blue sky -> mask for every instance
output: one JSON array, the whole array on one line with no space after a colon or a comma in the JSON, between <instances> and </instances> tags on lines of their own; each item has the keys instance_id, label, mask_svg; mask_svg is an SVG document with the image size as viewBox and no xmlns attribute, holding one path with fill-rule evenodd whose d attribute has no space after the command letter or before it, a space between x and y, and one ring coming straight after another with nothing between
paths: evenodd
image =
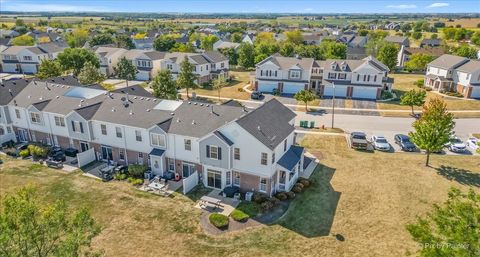
<instances>
[{"instance_id":1,"label":"blue sky","mask_svg":"<svg viewBox=\"0 0 480 257\"><path fill-rule=\"evenodd\" d=\"M438 0L429 1L421 0L413 1L409 0L397 1L393 0L389 1L381 0L365 1L357 0L240 0L236 1L230 0L133 0L126 1L122 0L82 0L71 1L65 0L61 1L49 0L0 0L0 11L88 11L127 12L151 12L210 13L235 13L244 12L267 13L381 13L439 13L480 12L480 0L452 0L448 1Z\"/></svg>"}]
</instances>

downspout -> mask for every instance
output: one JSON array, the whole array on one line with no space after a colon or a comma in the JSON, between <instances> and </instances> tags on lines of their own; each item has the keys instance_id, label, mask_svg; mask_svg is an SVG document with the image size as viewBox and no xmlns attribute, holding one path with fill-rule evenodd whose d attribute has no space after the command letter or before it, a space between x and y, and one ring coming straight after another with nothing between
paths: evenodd
<instances>
[{"instance_id":1,"label":"downspout","mask_svg":"<svg viewBox=\"0 0 480 257\"><path fill-rule=\"evenodd\" d=\"M128 166L128 160L127 145L126 137L125 126L122 126L123 130L124 147L124 160L127 166Z\"/></svg>"}]
</instances>

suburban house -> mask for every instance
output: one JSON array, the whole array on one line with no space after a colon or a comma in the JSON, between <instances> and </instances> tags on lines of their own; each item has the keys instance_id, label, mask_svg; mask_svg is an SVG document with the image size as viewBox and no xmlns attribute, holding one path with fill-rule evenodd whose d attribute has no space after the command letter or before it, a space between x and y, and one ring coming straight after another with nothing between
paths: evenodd
<instances>
[{"instance_id":1,"label":"suburban house","mask_svg":"<svg viewBox=\"0 0 480 257\"><path fill-rule=\"evenodd\" d=\"M393 43L398 45L401 46L409 47L410 46L410 42L408 38L409 37L399 36L387 36L383 39L387 42Z\"/></svg>"},{"instance_id":2,"label":"suburban house","mask_svg":"<svg viewBox=\"0 0 480 257\"><path fill-rule=\"evenodd\" d=\"M406 47L402 45L398 53L397 60L397 66L401 68L403 68L406 62L410 60L412 54L424 54L429 55L435 58L436 58L444 54L444 49L437 47L418 48Z\"/></svg>"},{"instance_id":3,"label":"suburban house","mask_svg":"<svg viewBox=\"0 0 480 257\"><path fill-rule=\"evenodd\" d=\"M441 46L441 40L439 39L423 39L420 44L421 49L422 48L431 47L437 47Z\"/></svg>"},{"instance_id":4,"label":"suburban house","mask_svg":"<svg viewBox=\"0 0 480 257\"><path fill-rule=\"evenodd\" d=\"M46 59L51 60L57 57L58 53L62 52L64 48L58 46L53 43L49 43L45 44L40 44L36 46L11 46L2 51L0 54L2 64L2 68L3 72L16 73L32 74L37 73L39 66L42 60Z\"/></svg>"},{"instance_id":5,"label":"suburban house","mask_svg":"<svg viewBox=\"0 0 480 257\"><path fill-rule=\"evenodd\" d=\"M436 91L445 92L457 92L461 94L466 98L480 98L480 61L476 60L471 60L467 58L463 57L446 54L444 54L427 65L427 69L424 81L425 85Z\"/></svg>"},{"instance_id":6,"label":"suburban house","mask_svg":"<svg viewBox=\"0 0 480 257\"><path fill-rule=\"evenodd\" d=\"M147 37L140 39L135 39L137 38L132 39L133 42L135 46L135 49L144 50L152 50L153 48L153 44L154 38Z\"/></svg>"},{"instance_id":7,"label":"suburban house","mask_svg":"<svg viewBox=\"0 0 480 257\"><path fill-rule=\"evenodd\" d=\"M17 79L19 80L1 81L0 84L0 145L11 140L15 141L15 134L13 129L12 120L7 104L12 101L14 97L15 97L29 84L31 80L27 79Z\"/></svg>"},{"instance_id":8,"label":"suburban house","mask_svg":"<svg viewBox=\"0 0 480 257\"><path fill-rule=\"evenodd\" d=\"M365 58L368 56L367 52L365 47L347 47L347 50L346 59L357 60Z\"/></svg>"},{"instance_id":9,"label":"suburban house","mask_svg":"<svg viewBox=\"0 0 480 257\"><path fill-rule=\"evenodd\" d=\"M100 70L108 76L112 76L114 67L118 65L119 60L124 57L132 62L137 67L138 71L136 78L138 80L152 80L160 70L170 70L175 80L180 70L180 65L187 56L187 60L195 66L194 73L198 76L197 83L202 83L207 82L214 78L220 74L228 76L228 71L229 65L228 58L217 51L207 51L203 53L188 53L174 52L170 53L151 50L141 50L137 49L127 50L122 48L108 47L99 47L94 50L100 61Z\"/></svg>"},{"instance_id":10,"label":"suburban house","mask_svg":"<svg viewBox=\"0 0 480 257\"><path fill-rule=\"evenodd\" d=\"M389 69L378 60L370 56L360 60L336 60L316 61L311 58L300 58L284 57L277 55L272 55L261 62L257 64L254 83L256 90L263 92L271 92L276 91L283 94L294 94L303 89L316 91L320 96L327 97L331 97L335 93L335 97L369 99L380 99L382 91L391 91L393 82L388 76ZM332 89L335 84L335 91Z\"/></svg>"},{"instance_id":11,"label":"suburban house","mask_svg":"<svg viewBox=\"0 0 480 257\"><path fill-rule=\"evenodd\" d=\"M218 51L216 50L232 48L236 50L240 45L239 43L230 42L228 41L219 40L213 44L213 50Z\"/></svg>"},{"instance_id":12,"label":"suburban house","mask_svg":"<svg viewBox=\"0 0 480 257\"><path fill-rule=\"evenodd\" d=\"M147 165L155 175L181 179L191 176L198 176L198 181L210 188L222 189L228 186L238 186L241 191L258 191L270 195L278 191L289 191L303 170L304 148L295 145L294 121L296 114L275 99L271 100L254 110L248 110L241 106L231 104L215 105L186 101L165 100L79 86L71 86L43 81L26 81L22 87L17 87L5 97L4 92L9 92L8 87L1 87L2 118L0 124L15 141L35 141L64 148L73 147L80 152L89 152L97 160L125 164L139 163Z\"/></svg>"}]
</instances>

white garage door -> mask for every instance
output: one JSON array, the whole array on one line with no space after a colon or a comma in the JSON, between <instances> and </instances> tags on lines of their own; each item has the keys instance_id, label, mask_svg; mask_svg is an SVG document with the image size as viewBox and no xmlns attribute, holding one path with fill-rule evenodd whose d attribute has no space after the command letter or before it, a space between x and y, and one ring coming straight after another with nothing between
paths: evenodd
<instances>
[{"instance_id":1,"label":"white garage door","mask_svg":"<svg viewBox=\"0 0 480 257\"><path fill-rule=\"evenodd\" d=\"M304 89L304 84L298 83L296 84L284 84L283 88L283 92L281 93L288 94L295 94L300 91Z\"/></svg>"},{"instance_id":2,"label":"white garage door","mask_svg":"<svg viewBox=\"0 0 480 257\"><path fill-rule=\"evenodd\" d=\"M274 89L277 89L277 83L261 82L259 81L258 87L258 91L263 92L265 92L272 93Z\"/></svg>"},{"instance_id":3,"label":"white garage door","mask_svg":"<svg viewBox=\"0 0 480 257\"><path fill-rule=\"evenodd\" d=\"M25 73L32 74L37 72L37 68L35 64L22 64L22 69L24 74Z\"/></svg>"},{"instance_id":4,"label":"white garage door","mask_svg":"<svg viewBox=\"0 0 480 257\"><path fill-rule=\"evenodd\" d=\"M136 79L139 80L144 81L149 80L149 73L147 72L139 72L138 74L137 72Z\"/></svg>"},{"instance_id":5,"label":"white garage door","mask_svg":"<svg viewBox=\"0 0 480 257\"><path fill-rule=\"evenodd\" d=\"M335 97L346 97L347 95L347 86L337 86L339 85L335 86ZM323 95L328 97L332 97L334 93L333 87L330 85L326 85L324 89L324 91Z\"/></svg>"},{"instance_id":6,"label":"white garage door","mask_svg":"<svg viewBox=\"0 0 480 257\"><path fill-rule=\"evenodd\" d=\"M377 93L377 88L367 87L362 87L355 86L353 89L352 98L361 99L376 99Z\"/></svg>"},{"instance_id":7,"label":"white garage door","mask_svg":"<svg viewBox=\"0 0 480 257\"><path fill-rule=\"evenodd\" d=\"M16 69L16 64L14 64L4 63L2 67L4 73L5 72L11 73L15 73L17 72Z\"/></svg>"},{"instance_id":8,"label":"white garage door","mask_svg":"<svg viewBox=\"0 0 480 257\"><path fill-rule=\"evenodd\" d=\"M473 86L471 96L469 97L473 98L477 98L480 99L480 86Z\"/></svg>"}]
</instances>

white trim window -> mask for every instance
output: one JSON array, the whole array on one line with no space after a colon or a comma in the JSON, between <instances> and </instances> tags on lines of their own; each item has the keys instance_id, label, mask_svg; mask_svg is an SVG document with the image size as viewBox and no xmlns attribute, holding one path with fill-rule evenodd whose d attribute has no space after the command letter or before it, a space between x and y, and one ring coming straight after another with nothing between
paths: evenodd
<instances>
[{"instance_id":1,"label":"white trim window","mask_svg":"<svg viewBox=\"0 0 480 257\"><path fill-rule=\"evenodd\" d=\"M123 149L119 149L119 160L124 161L125 159L125 151Z\"/></svg>"},{"instance_id":2,"label":"white trim window","mask_svg":"<svg viewBox=\"0 0 480 257\"><path fill-rule=\"evenodd\" d=\"M102 124L100 125L101 129L101 134L103 135L107 135L107 128L105 124Z\"/></svg>"},{"instance_id":3,"label":"white trim window","mask_svg":"<svg viewBox=\"0 0 480 257\"><path fill-rule=\"evenodd\" d=\"M266 153L261 153L261 164L263 165L267 165L268 159L268 154Z\"/></svg>"},{"instance_id":4,"label":"white trim window","mask_svg":"<svg viewBox=\"0 0 480 257\"><path fill-rule=\"evenodd\" d=\"M233 185L236 186L240 186L240 172L236 171L233 171Z\"/></svg>"},{"instance_id":5,"label":"white trim window","mask_svg":"<svg viewBox=\"0 0 480 257\"><path fill-rule=\"evenodd\" d=\"M240 160L240 148L234 148L234 159L236 160Z\"/></svg>"},{"instance_id":6,"label":"white trim window","mask_svg":"<svg viewBox=\"0 0 480 257\"><path fill-rule=\"evenodd\" d=\"M226 185L229 186L231 185L231 171L226 171Z\"/></svg>"},{"instance_id":7,"label":"white trim window","mask_svg":"<svg viewBox=\"0 0 480 257\"><path fill-rule=\"evenodd\" d=\"M167 161L167 167L169 171L174 171L175 169L175 164L174 159L170 158L168 158Z\"/></svg>"},{"instance_id":8,"label":"white trim window","mask_svg":"<svg viewBox=\"0 0 480 257\"><path fill-rule=\"evenodd\" d=\"M135 130L136 141L141 142L142 140L142 136L141 131L137 130Z\"/></svg>"},{"instance_id":9,"label":"white trim window","mask_svg":"<svg viewBox=\"0 0 480 257\"><path fill-rule=\"evenodd\" d=\"M208 157L212 159L219 159L218 156L218 147L216 146L210 145L209 148L209 155Z\"/></svg>"},{"instance_id":10,"label":"white trim window","mask_svg":"<svg viewBox=\"0 0 480 257\"><path fill-rule=\"evenodd\" d=\"M267 179L265 178L260 178L259 189L260 192L266 192L267 190Z\"/></svg>"},{"instance_id":11,"label":"white trim window","mask_svg":"<svg viewBox=\"0 0 480 257\"><path fill-rule=\"evenodd\" d=\"M19 111L19 109L15 109L15 114L17 119L21 119L20 109Z\"/></svg>"},{"instance_id":12,"label":"white trim window","mask_svg":"<svg viewBox=\"0 0 480 257\"><path fill-rule=\"evenodd\" d=\"M31 120L31 122L36 124L40 124L41 122L40 114L38 113L31 112L30 114Z\"/></svg>"},{"instance_id":13,"label":"white trim window","mask_svg":"<svg viewBox=\"0 0 480 257\"><path fill-rule=\"evenodd\" d=\"M191 151L191 140L189 139L184 139L184 149L188 151Z\"/></svg>"},{"instance_id":14,"label":"white trim window","mask_svg":"<svg viewBox=\"0 0 480 257\"><path fill-rule=\"evenodd\" d=\"M164 147L166 146L165 141L165 136L161 134L153 134L152 132L151 137L151 144L154 146Z\"/></svg>"},{"instance_id":15,"label":"white trim window","mask_svg":"<svg viewBox=\"0 0 480 257\"><path fill-rule=\"evenodd\" d=\"M55 125L59 127L65 127L65 121L63 117L56 116L54 117L55 123Z\"/></svg>"},{"instance_id":16,"label":"white trim window","mask_svg":"<svg viewBox=\"0 0 480 257\"><path fill-rule=\"evenodd\" d=\"M301 73L301 72L297 70L294 70L290 71L290 78L293 79L300 79Z\"/></svg>"},{"instance_id":17,"label":"white trim window","mask_svg":"<svg viewBox=\"0 0 480 257\"><path fill-rule=\"evenodd\" d=\"M116 128L116 137L118 138L122 138L122 132L120 127L116 127L115 130Z\"/></svg>"}]
</instances>

